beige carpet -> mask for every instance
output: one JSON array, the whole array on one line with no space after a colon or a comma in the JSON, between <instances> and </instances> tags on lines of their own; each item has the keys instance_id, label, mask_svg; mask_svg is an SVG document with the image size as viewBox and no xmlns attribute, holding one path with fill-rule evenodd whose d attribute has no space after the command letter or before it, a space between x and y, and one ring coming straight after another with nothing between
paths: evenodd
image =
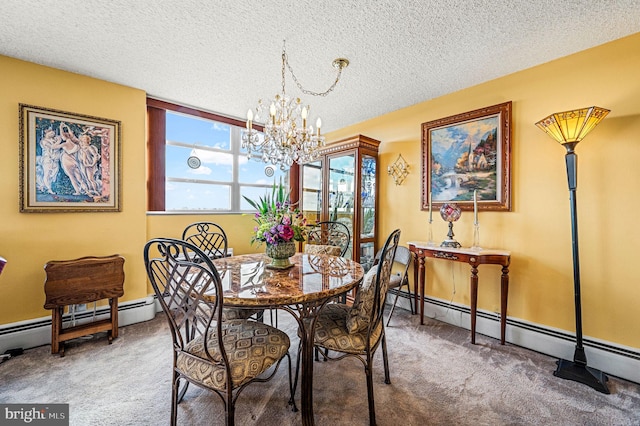
<instances>
[{"instance_id":1,"label":"beige carpet","mask_svg":"<svg viewBox=\"0 0 640 426\"><path fill-rule=\"evenodd\" d=\"M430 319L421 327L418 317L397 309L391 324L387 329L392 385L384 385L381 354L377 353L374 380L378 425L640 425L640 385L611 377L608 384L612 395L601 394L584 385L554 377L555 359L512 345L501 346L497 340L478 335L477 345L469 344L469 331ZM0 403L70 403L70 425L167 425L170 411L171 341L163 314L158 314L153 321L120 328L120 337L109 346L103 338L72 342L63 358L50 354L50 346L35 348L0 365ZM339 362L315 362L314 399L316 425L368 425L365 377L362 366L357 360L344 360ZM272 382L251 385L239 396L235 424L242 425L300 425L300 413L291 412L287 405L287 371L282 367ZM179 407L179 423L183 425L223 425L222 404L217 396L192 386ZM278 324L292 335L293 345L297 346L294 324L287 313L280 313Z\"/></svg>"}]
</instances>

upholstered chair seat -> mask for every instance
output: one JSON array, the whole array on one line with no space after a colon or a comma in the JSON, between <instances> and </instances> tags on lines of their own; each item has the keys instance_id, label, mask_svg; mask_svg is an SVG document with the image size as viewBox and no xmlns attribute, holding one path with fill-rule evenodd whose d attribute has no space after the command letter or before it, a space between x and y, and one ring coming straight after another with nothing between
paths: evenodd
<instances>
[{"instance_id":1,"label":"upholstered chair seat","mask_svg":"<svg viewBox=\"0 0 640 426\"><path fill-rule=\"evenodd\" d=\"M290 346L290 341L287 334L279 330L259 322L242 320L229 320L223 322L222 327L223 340L230 367L232 385L235 389L252 380L275 364L286 355ZM187 344L184 351L177 354L176 367L181 374L209 388L216 389L222 391L226 390L226 368L223 364L215 364L209 361L205 350L204 336L199 336ZM207 344L212 360L218 363L222 361L220 352L218 348L218 337L216 329L207 334Z\"/></svg>"},{"instance_id":2,"label":"upholstered chair seat","mask_svg":"<svg viewBox=\"0 0 640 426\"><path fill-rule=\"evenodd\" d=\"M354 354L362 354L366 352L367 331L366 327L363 331L349 332L346 324L350 314L351 307L341 303L333 303L325 306L318 318L315 329L315 343L326 349L339 352ZM382 321L375 328L369 336L370 342L370 347L374 347L380 338L382 333Z\"/></svg>"},{"instance_id":3,"label":"upholstered chair seat","mask_svg":"<svg viewBox=\"0 0 640 426\"><path fill-rule=\"evenodd\" d=\"M342 251L341 247L332 245L316 244L307 244L304 249L305 253L310 254L323 254L327 255L340 256Z\"/></svg>"}]
</instances>

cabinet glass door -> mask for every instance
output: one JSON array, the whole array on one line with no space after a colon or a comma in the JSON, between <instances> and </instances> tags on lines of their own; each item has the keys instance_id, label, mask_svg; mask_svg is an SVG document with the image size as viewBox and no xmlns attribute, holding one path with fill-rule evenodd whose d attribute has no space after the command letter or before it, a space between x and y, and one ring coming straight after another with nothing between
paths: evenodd
<instances>
[{"instance_id":1,"label":"cabinet glass door","mask_svg":"<svg viewBox=\"0 0 640 426\"><path fill-rule=\"evenodd\" d=\"M307 163L302 166L302 186L303 184L301 199L299 208L307 219L309 223L316 223L321 221L322 203L322 161L314 161L316 162Z\"/></svg>"},{"instance_id":2,"label":"cabinet glass door","mask_svg":"<svg viewBox=\"0 0 640 426\"><path fill-rule=\"evenodd\" d=\"M362 214L361 227L360 231L362 239L370 238L374 238L375 220L376 213L375 209L376 203L376 178L375 174L376 168L376 161L375 157L364 155L362 161L361 174L362 178L361 180Z\"/></svg>"},{"instance_id":3,"label":"cabinet glass door","mask_svg":"<svg viewBox=\"0 0 640 426\"><path fill-rule=\"evenodd\" d=\"M376 207L376 158L369 155L363 155L361 161L361 185L360 192L361 196L360 235L360 262L367 271L373 262L374 254Z\"/></svg>"},{"instance_id":4,"label":"cabinet glass door","mask_svg":"<svg viewBox=\"0 0 640 426\"><path fill-rule=\"evenodd\" d=\"M334 156L328 158L329 174L328 178L329 198L329 220L344 223L349 229L352 236L352 240L349 248L343 257L352 258L353 254L354 216L355 175L355 154Z\"/></svg>"}]
</instances>

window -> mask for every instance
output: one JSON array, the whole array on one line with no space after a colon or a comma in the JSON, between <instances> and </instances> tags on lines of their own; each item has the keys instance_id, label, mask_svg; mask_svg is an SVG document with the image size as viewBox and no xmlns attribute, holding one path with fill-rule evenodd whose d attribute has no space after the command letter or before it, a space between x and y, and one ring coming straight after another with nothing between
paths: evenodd
<instances>
[{"instance_id":1,"label":"window","mask_svg":"<svg viewBox=\"0 0 640 426\"><path fill-rule=\"evenodd\" d=\"M259 157L248 158L245 150L240 147L244 122L160 101L148 99L149 140L149 197L148 210L172 212L201 212L240 213L254 210L242 196L254 199L264 195L280 178L287 185L289 181L288 171L281 171L278 167L262 162Z\"/></svg>"}]
</instances>

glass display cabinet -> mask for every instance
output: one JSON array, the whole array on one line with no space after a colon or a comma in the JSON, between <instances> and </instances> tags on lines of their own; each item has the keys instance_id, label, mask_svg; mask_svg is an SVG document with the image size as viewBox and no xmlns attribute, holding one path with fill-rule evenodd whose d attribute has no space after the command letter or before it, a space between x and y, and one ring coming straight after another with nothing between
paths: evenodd
<instances>
[{"instance_id":1,"label":"glass display cabinet","mask_svg":"<svg viewBox=\"0 0 640 426\"><path fill-rule=\"evenodd\" d=\"M380 142L362 135L357 135L328 145L321 150L321 155L316 161L299 166L294 166L291 171L292 199L299 200L299 207L310 223L325 221L335 221L343 223L349 228L351 235L351 243L345 256L361 263L367 271L372 265L376 250L377 208L377 184L376 177L378 164L377 159Z\"/></svg>"}]
</instances>

